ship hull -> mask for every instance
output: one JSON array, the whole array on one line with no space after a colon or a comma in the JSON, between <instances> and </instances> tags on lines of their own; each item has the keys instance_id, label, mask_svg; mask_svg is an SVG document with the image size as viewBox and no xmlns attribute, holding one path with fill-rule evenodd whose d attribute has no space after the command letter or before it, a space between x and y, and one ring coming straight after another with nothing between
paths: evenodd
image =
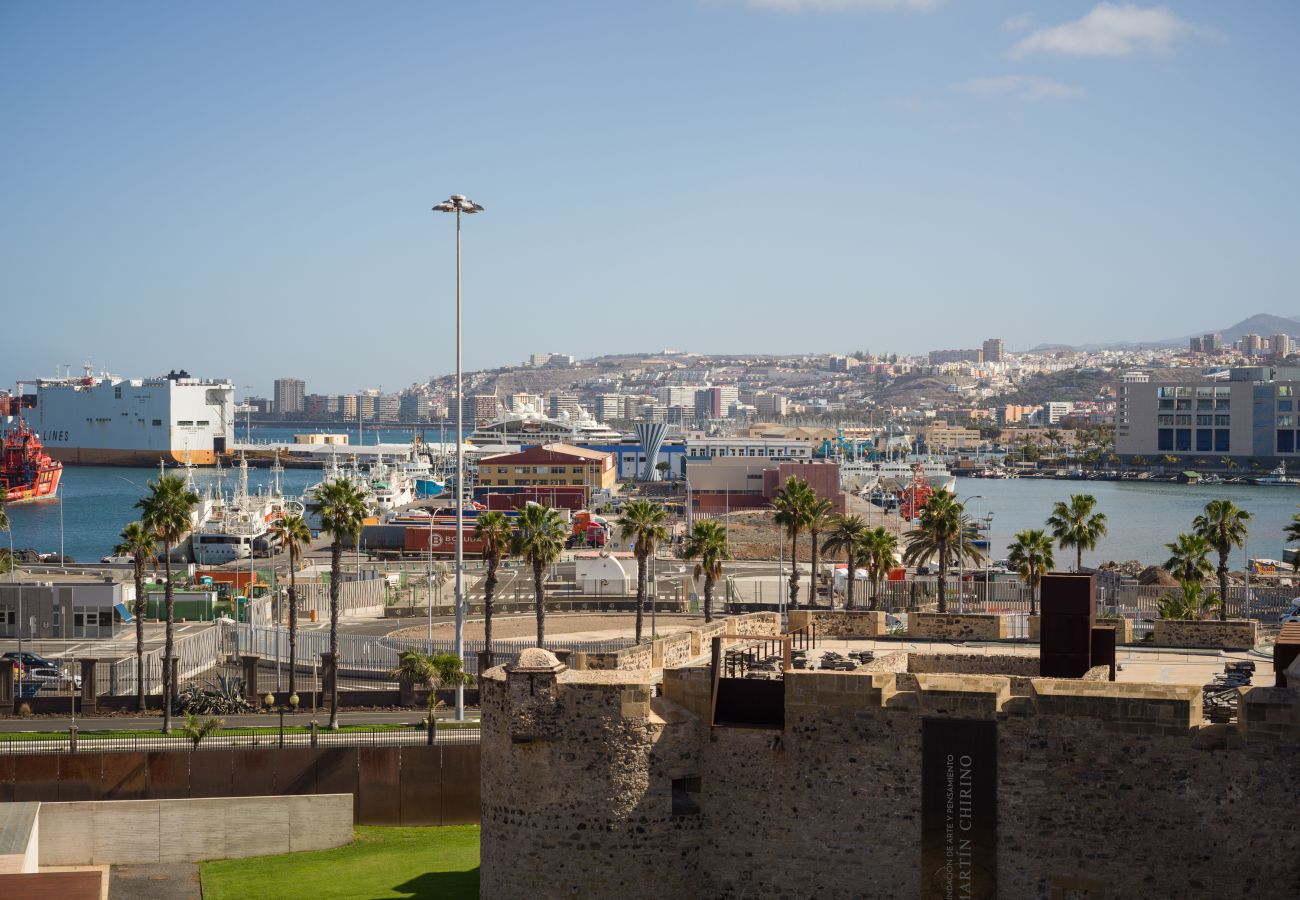
<instances>
[{"instance_id":1,"label":"ship hull","mask_svg":"<svg viewBox=\"0 0 1300 900\"><path fill-rule=\"evenodd\" d=\"M156 467L161 460L169 465L187 463L198 466L216 465L217 456L212 450L177 450L84 448L80 447L54 447L46 445L45 451L54 459L68 465L141 467Z\"/></svg>"},{"instance_id":2,"label":"ship hull","mask_svg":"<svg viewBox=\"0 0 1300 900\"><path fill-rule=\"evenodd\" d=\"M59 484L61 477L61 469L53 469L52 477L39 479L36 484L14 487L5 492L5 505L11 505L56 499Z\"/></svg>"}]
</instances>

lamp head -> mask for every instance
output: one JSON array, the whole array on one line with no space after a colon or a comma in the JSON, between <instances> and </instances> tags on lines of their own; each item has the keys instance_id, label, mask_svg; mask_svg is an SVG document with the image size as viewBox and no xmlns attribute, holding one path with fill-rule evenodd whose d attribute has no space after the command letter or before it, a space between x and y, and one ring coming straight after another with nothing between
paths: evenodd
<instances>
[{"instance_id":1,"label":"lamp head","mask_svg":"<svg viewBox=\"0 0 1300 900\"><path fill-rule=\"evenodd\" d=\"M263 703L268 707L274 705L275 700L274 696L270 691L263 698Z\"/></svg>"}]
</instances>

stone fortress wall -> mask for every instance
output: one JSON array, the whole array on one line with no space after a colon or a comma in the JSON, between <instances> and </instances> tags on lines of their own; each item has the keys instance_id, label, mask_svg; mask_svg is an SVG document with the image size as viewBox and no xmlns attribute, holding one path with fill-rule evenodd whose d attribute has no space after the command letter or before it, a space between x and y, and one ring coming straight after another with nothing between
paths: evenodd
<instances>
[{"instance_id":1,"label":"stone fortress wall","mask_svg":"<svg viewBox=\"0 0 1300 900\"><path fill-rule=\"evenodd\" d=\"M920 851L922 722L929 717L996 721L999 897L1291 897L1300 871L1300 834L1294 821L1300 789L1300 692L1255 687L1243 693L1239 726L1204 723L1198 688L1038 678L1027 674L952 674L917 671L939 665L902 652L877 658L874 672L788 671L784 681L785 728L711 727L711 671L700 663L667 669L574 671L541 650L530 650L515 669L493 668L483 677L482 896L486 898L599 896L620 897L921 897Z\"/></svg>"}]
</instances>

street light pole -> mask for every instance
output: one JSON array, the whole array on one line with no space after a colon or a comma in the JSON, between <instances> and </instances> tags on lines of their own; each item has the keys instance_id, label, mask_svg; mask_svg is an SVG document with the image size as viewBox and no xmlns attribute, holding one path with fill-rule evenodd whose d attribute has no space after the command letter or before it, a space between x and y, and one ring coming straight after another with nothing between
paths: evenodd
<instances>
[{"instance_id":1,"label":"street light pole","mask_svg":"<svg viewBox=\"0 0 1300 900\"><path fill-rule=\"evenodd\" d=\"M461 195L452 195L449 199L434 206L435 211L454 212L456 216L455 324L456 404L456 527L454 561L454 576L455 630L453 651L458 659L463 659L464 643L463 545L464 503L464 465L462 340L461 261L461 213L474 214L482 211L483 207ZM464 720L464 685L456 686L456 704L455 717L458 722Z\"/></svg>"}]
</instances>

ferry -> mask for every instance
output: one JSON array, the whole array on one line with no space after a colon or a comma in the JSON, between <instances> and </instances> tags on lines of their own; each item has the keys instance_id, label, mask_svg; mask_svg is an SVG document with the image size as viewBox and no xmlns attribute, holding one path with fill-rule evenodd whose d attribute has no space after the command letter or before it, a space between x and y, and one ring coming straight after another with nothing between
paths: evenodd
<instances>
[{"instance_id":1,"label":"ferry","mask_svg":"<svg viewBox=\"0 0 1300 900\"><path fill-rule=\"evenodd\" d=\"M497 420L479 427L467 437L467 442L474 445L517 446L553 443L586 444L616 443L622 440L623 435L599 423L584 409L579 407L574 414L562 411L557 417L547 417L530 407L519 413L510 413Z\"/></svg>"},{"instance_id":2,"label":"ferry","mask_svg":"<svg viewBox=\"0 0 1300 900\"><path fill-rule=\"evenodd\" d=\"M914 456L904 459L891 459L875 461L851 460L839 460L841 485L844 490L865 494L876 490L899 491L911 484L918 467L931 488L936 491L954 492L956 488L956 478L943 460L929 456Z\"/></svg>"},{"instance_id":3,"label":"ferry","mask_svg":"<svg viewBox=\"0 0 1300 900\"><path fill-rule=\"evenodd\" d=\"M228 380L198 379L183 370L152 378L130 379L105 373L94 374L88 363L82 376L23 381L36 386L32 425L50 457L65 464L143 466L183 463L211 466L234 442L234 385Z\"/></svg>"}]
</instances>

